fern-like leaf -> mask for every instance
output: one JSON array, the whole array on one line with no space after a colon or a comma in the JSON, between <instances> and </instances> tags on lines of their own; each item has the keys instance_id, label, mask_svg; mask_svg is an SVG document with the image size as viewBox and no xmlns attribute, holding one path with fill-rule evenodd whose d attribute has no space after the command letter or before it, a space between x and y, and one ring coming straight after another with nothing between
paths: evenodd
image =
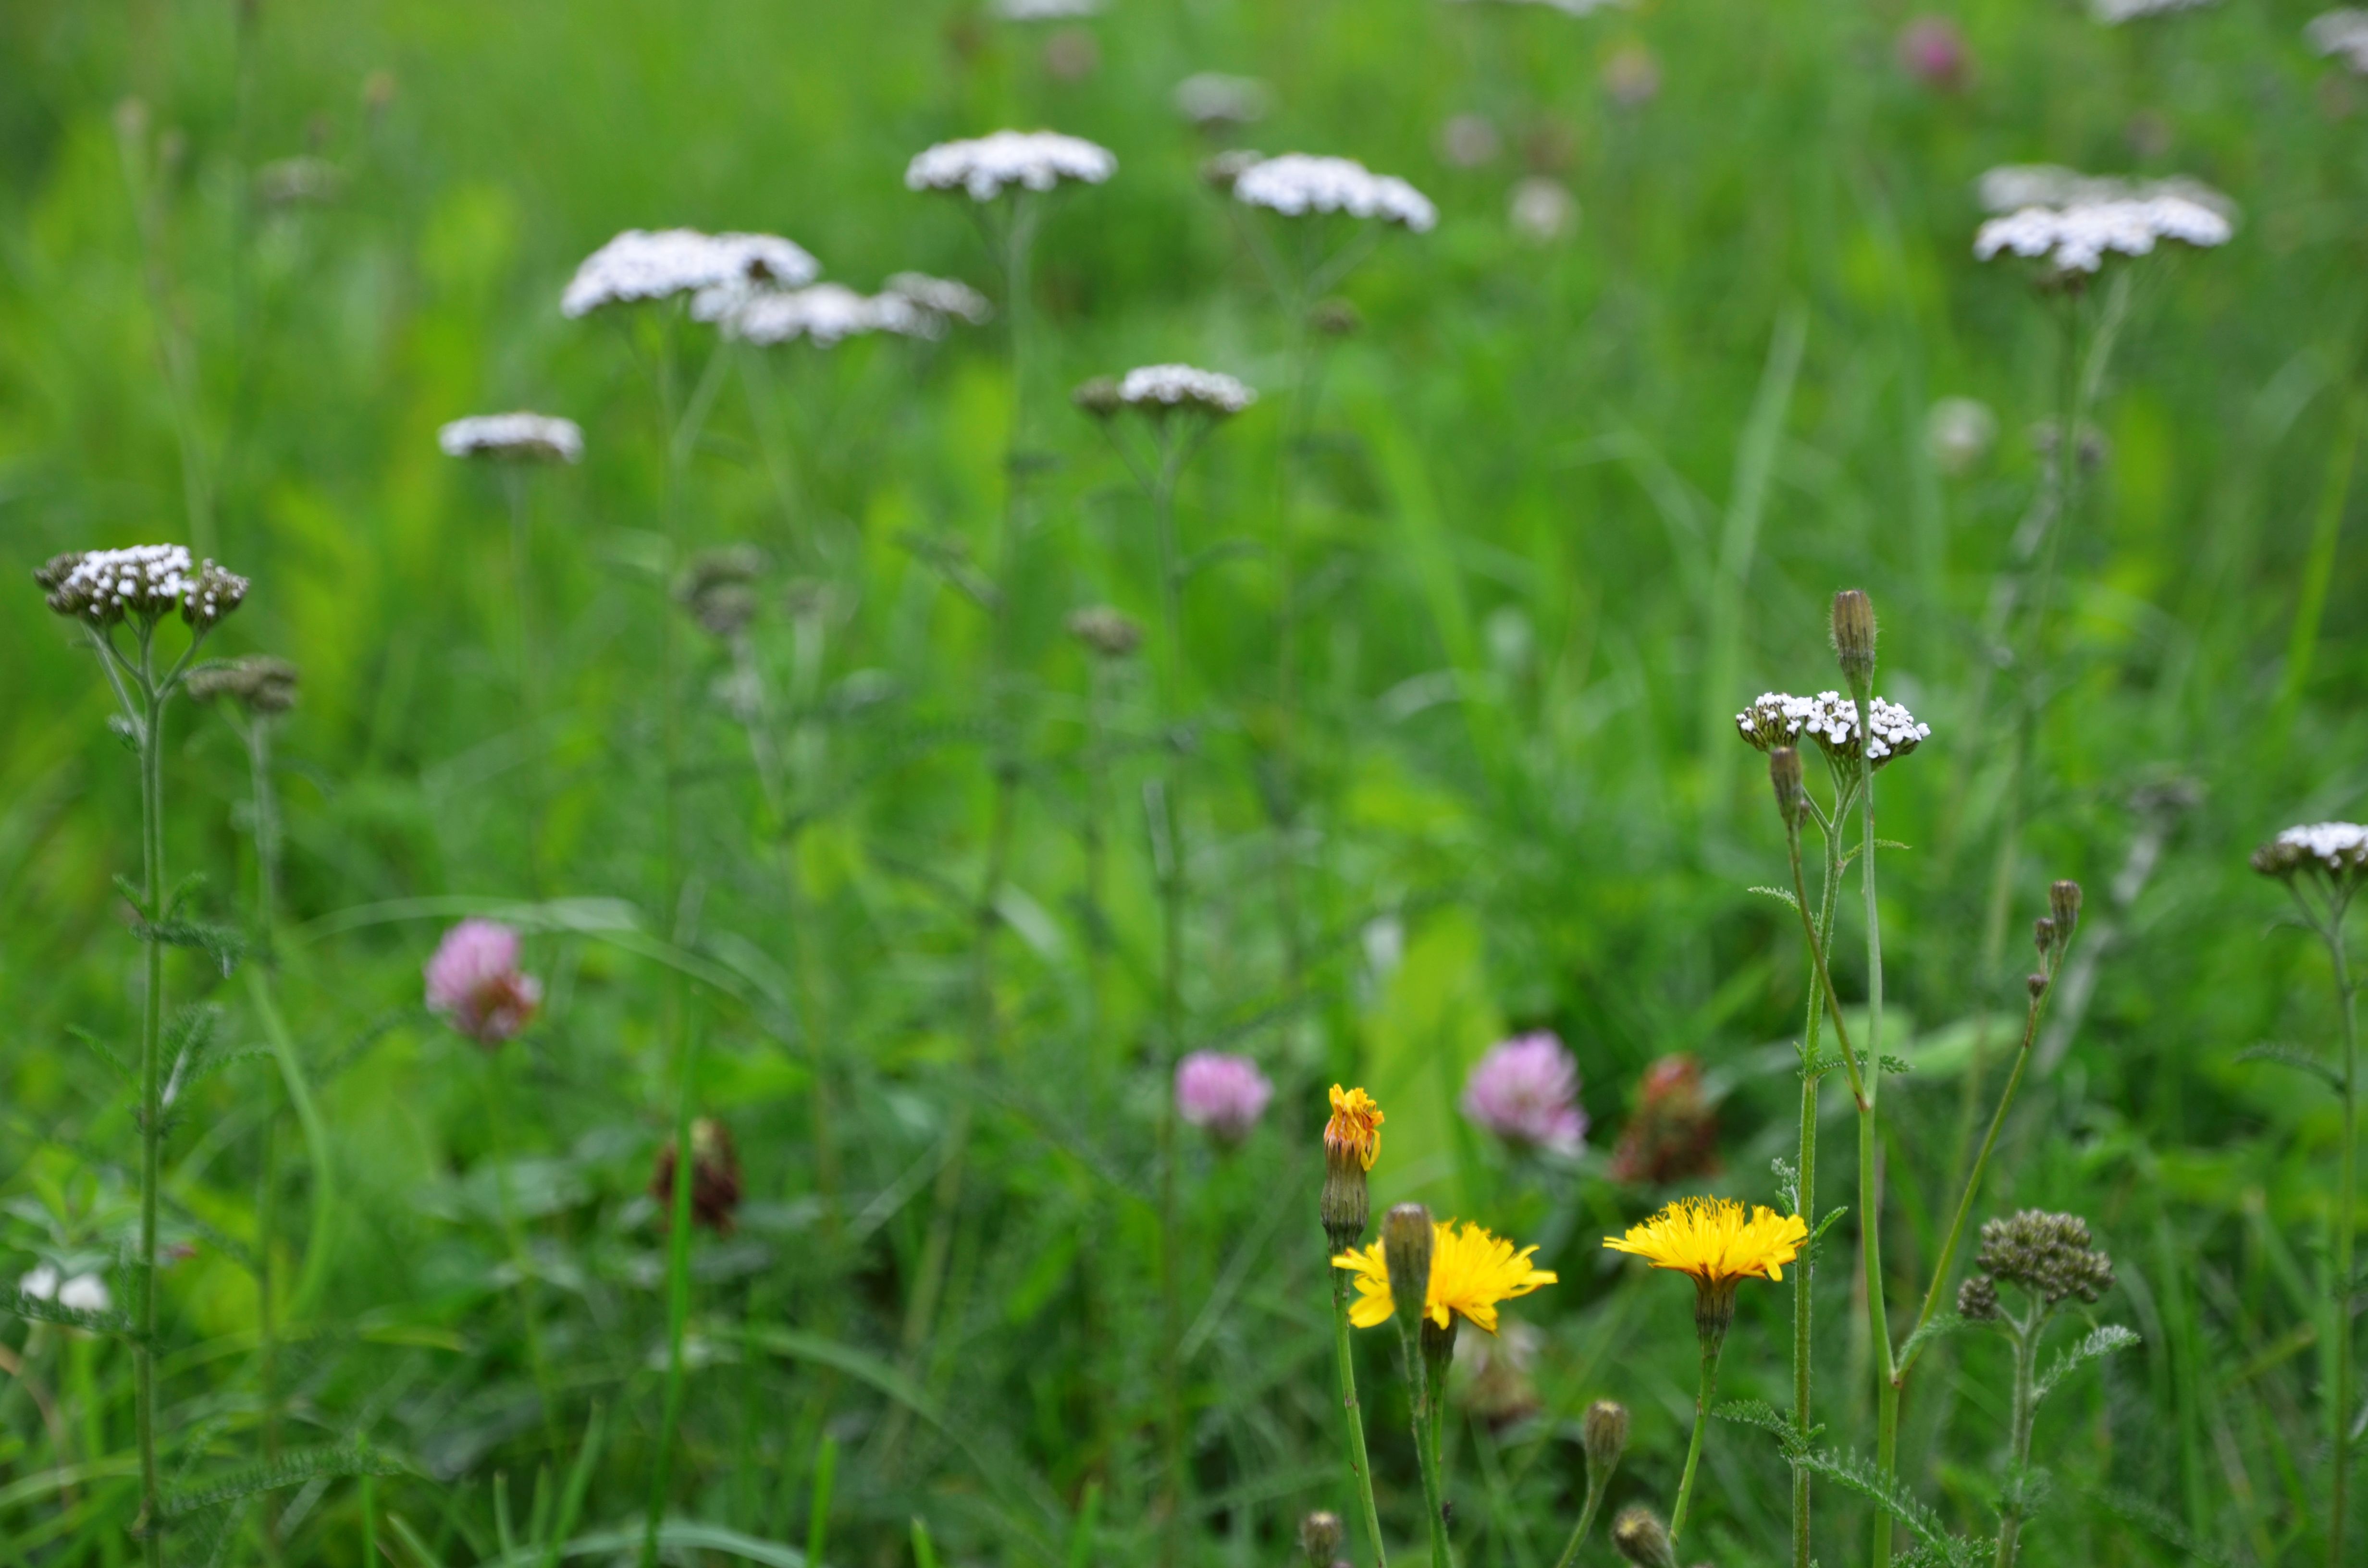
<instances>
[{"instance_id":1,"label":"fern-like leaf","mask_svg":"<svg viewBox=\"0 0 2368 1568\"><path fill-rule=\"evenodd\" d=\"M1867 1500L1906 1526L1926 1550L1953 1568L1973 1568L1978 1550L1976 1542L1950 1534L1937 1513L1916 1497L1894 1477L1883 1473L1875 1465L1858 1454L1820 1450L1803 1453L1794 1461L1799 1467Z\"/></svg>"},{"instance_id":2,"label":"fern-like leaf","mask_svg":"<svg viewBox=\"0 0 2368 1568\"><path fill-rule=\"evenodd\" d=\"M1776 900L1797 910L1799 906L1796 895L1789 890L1767 885L1752 885L1746 890L1749 892Z\"/></svg>"},{"instance_id":3,"label":"fern-like leaf","mask_svg":"<svg viewBox=\"0 0 2368 1568\"><path fill-rule=\"evenodd\" d=\"M2140 1336L2134 1331L2121 1324L2107 1324L2094 1330L2077 1344L2058 1356L2033 1388L2034 1402L2044 1397L2087 1362L2140 1344Z\"/></svg>"},{"instance_id":4,"label":"fern-like leaf","mask_svg":"<svg viewBox=\"0 0 2368 1568\"><path fill-rule=\"evenodd\" d=\"M100 1311L65 1306L52 1300L13 1291L0 1291L0 1312L26 1320L76 1328L91 1333L130 1338L138 1336L130 1315L115 1309Z\"/></svg>"},{"instance_id":5,"label":"fern-like leaf","mask_svg":"<svg viewBox=\"0 0 2368 1568\"><path fill-rule=\"evenodd\" d=\"M2265 1062L2299 1071L2316 1078L2331 1090L2341 1093L2341 1078L2336 1070L2327 1062L2295 1046L2276 1042L2264 1042L2246 1049L2238 1053L2237 1060L2240 1062Z\"/></svg>"},{"instance_id":6,"label":"fern-like leaf","mask_svg":"<svg viewBox=\"0 0 2368 1568\"><path fill-rule=\"evenodd\" d=\"M390 1455L363 1444L324 1446L290 1450L276 1460L257 1463L230 1473L204 1486L176 1490L164 1500L164 1514L168 1518L177 1518L236 1502L259 1494L302 1483L316 1477L388 1476L404 1473L405 1467Z\"/></svg>"},{"instance_id":7,"label":"fern-like leaf","mask_svg":"<svg viewBox=\"0 0 2368 1568\"><path fill-rule=\"evenodd\" d=\"M1953 1312L1939 1312L1911 1334L1907 1340L1900 1346L1896 1358L1897 1364L1904 1366L1909 1364L1925 1345L1967 1327L1971 1321Z\"/></svg>"}]
</instances>

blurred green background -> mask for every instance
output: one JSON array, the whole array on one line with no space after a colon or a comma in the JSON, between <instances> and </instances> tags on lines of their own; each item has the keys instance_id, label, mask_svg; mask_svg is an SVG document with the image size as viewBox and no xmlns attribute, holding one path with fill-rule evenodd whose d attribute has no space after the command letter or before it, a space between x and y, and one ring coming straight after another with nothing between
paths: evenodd
<instances>
[{"instance_id":1,"label":"blurred green background","mask_svg":"<svg viewBox=\"0 0 2368 1568\"><path fill-rule=\"evenodd\" d=\"M1156 611L1148 509L1067 389L1085 376L1186 359L1244 377L1266 396L1213 439L1182 490L1193 1042L1257 1057L1281 1090L1240 1149L1188 1136L1180 1166L1192 1562L1273 1563L1302 1511L1345 1511L1315 1194L1323 1087L1362 1082L1389 1116L1376 1187L1542 1244L1562 1282L1507 1310L1536 1331L1508 1412L1470 1403L1452 1426L1459 1548L1473 1568L1546 1568L1578 1487L1576 1418L1616 1396L1636 1432L1614 1496L1667 1504L1691 1422L1683 1286L1617 1266L1597 1239L1668 1194L1612 1178L1640 1072L1692 1051L1718 1105L1721 1191L1774 1203L1804 994L1797 926L1748 888L1785 877L1759 765L1728 716L1761 689L1836 685L1824 607L1845 585L1873 594L1884 625L1883 689L1935 734L1884 775L1890 1039L1916 1069L1889 1096L1895 1303L1919 1285L2020 1003L2021 934L2053 876L2089 888L2091 985L2063 1001L1977 1216L2037 1204L2086 1215L2123 1288L2099 1310L2146 1343L2048 1407L2039 1443L2057 1492L2026 1559L2040 1563L2269 1562L2309 1537L2337 1112L2310 1077L2239 1059L2262 1040L2325 1048L2334 1026L2323 960L2245 854L2287 823L2360 813L2367 573L2350 487L2367 208L2368 91L2317 58L2294 6L2233 5L2108 28L2061 0L1974 0L1949 12L1967 61L1954 81L1918 76L1898 56L1903 6L1667 3L1573 17L1543 6L1368 0L1114 0L1098 17L1020 24L974 6L22 0L0 12L0 1268L105 1267L131 1225L137 1145L127 1097L76 1040L131 1050L140 953L110 878L137 872L131 757L106 730L108 697L24 574L50 553L188 538L255 581L211 652L268 652L301 665L302 697L279 732L284 912L267 962L319 1101L309 1141L270 1062L233 1060L176 1107L166 1238L183 1249L165 1278L167 1467L192 1485L255 1457L259 1397L256 1265L268 1255L288 1442L368 1440L405 1471L375 1482L381 1548L456 1564L496 1558L597 1421L586 1533L637 1520L659 1436L666 1234L643 1190L671 1122L670 977L689 967L702 1040L696 1096L734 1131L748 1200L731 1235L696 1244L675 1513L768 1541L808 1540L817 1454L840 1453L825 1556L887 1567L911 1560L913 1519L953 1560L1147 1562L1159 1536L1154 1125L1165 1092L1145 782L1162 753L1144 660L1097 666L1061 629L1080 607ZM1049 207L1027 449L1042 455L1019 555L997 560L1013 388L999 326L770 352L773 417L722 371L670 543L648 323L565 322L557 295L577 260L627 227L777 231L811 248L830 278L870 290L891 271L1002 285L959 199L907 193L906 158L946 137L1053 126L1112 149L1108 184ZM2000 588L2044 494L2060 310L2010 264L1976 264L1975 180L1998 164L2055 161L2096 173L2189 174L2242 210L2235 241L2112 268L2079 310L2114 330L2090 416L2101 439L2062 541L2055 622L2001 660ZM0 1335L0 1562L118 1564L133 1497L129 1363L120 1346L20 1324ZM1357 156L1438 202L1438 228L1393 236L1342 286L1362 329L1328 348L1305 442L1285 451L1292 333L1201 160L1234 144ZM214 918L251 924L256 880L245 752L216 716L175 711L170 847ZM2003 1352L1985 1340L1944 1345L1911 1400L1905 1468L1955 1524L1978 1529L2003 1449ZM671 602L683 550L752 542L764 551L753 662L792 730L792 839L767 806L736 721L731 654ZM1455 1114L1464 1068L1519 1028L1554 1028L1583 1073L1590 1152L1571 1164L1499 1149ZM498 1062L441 1028L420 1005L419 968L444 926L472 911L518 920L548 1006ZM535 692L523 700L512 539L498 477L437 449L441 423L518 405L581 421L587 455L528 484ZM1785 1549L1786 1473L1772 1443L1746 1426L1713 1431L1689 1556L1773 1562ZM223 1561L356 1562L356 1482L321 1476L175 1537ZM1826 1244L1819 1358L1835 1441L1872 1445L1866 1343L1851 1302L1853 1220ZM975 889L987 850L993 762L1017 758L1019 805L994 938L996 1049L966 1046ZM1383 1514L1413 1551L1420 1507L1389 1359L1363 1346ZM1785 1292L1748 1290L1724 1386L1788 1403ZM1278 585L1292 582L1304 658L1296 813L1278 833ZM1214 134L1186 123L1171 94L1196 72L1258 78L1266 117ZM233 1044L260 1043L249 983L176 954L176 1002L212 999ZM1309 958L1295 1007L1269 868L1300 867ZM1944 397L1994 414L1994 443L1936 460L1930 421ZM990 691L994 620L962 585L992 565L1008 584L1012 679ZM674 729L684 892L661 867L664 732ZM1821 1491L1819 1551L1857 1561L1860 1505ZM1849 1115L1830 1087L1823 1207L1846 1202ZM2008 693L2045 694L2021 767ZM1104 844L1107 921L1087 900L1088 839Z\"/></svg>"}]
</instances>

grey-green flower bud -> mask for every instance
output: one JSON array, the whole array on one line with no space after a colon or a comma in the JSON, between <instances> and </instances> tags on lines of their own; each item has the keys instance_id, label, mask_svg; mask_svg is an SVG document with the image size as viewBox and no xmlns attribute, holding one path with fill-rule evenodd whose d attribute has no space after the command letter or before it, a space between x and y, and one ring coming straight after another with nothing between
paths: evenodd
<instances>
[{"instance_id":1,"label":"grey-green flower bud","mask_svg":"<svg viewBox=\"0 0 2368 1568\"><path fill-rule=\"evenodd\" d=\"M2082 903L2082 891L2078 882L2069 880L2058 880L2052 884L2050 892L2051 917L2059 935L2068 940L2078 922Z\"/></svg>"},{"instance_id":2,"label":"grey-green flower bud","mask_svg":"<svg viewBox=\"0 0 2368 1568\"><path fill-rule=\"evenodd\" d=\"M1301 1522L1299 1537L1309 1568L1331 1568L1337 1559L1345 1537L1343 1522L1338 1515L1327 1511L1319 1511L1307 1514Z\"/></svg>"},{"instance_id":3,"label":"grey-green flower bud","mask_svg":"<svg viewBox=\"0 0 2368 1568\"><path fill-rule=\"evenodd\" d=\"M1423 1319L1434 1245L1434 1224L1429 1210L1419 1203L1395 1205L1385 1214L1382 1227L1383 1256L1395 1312L1402 1330L1411 1335Z\"/></svg>"},{"instance_id":4,"label":"grey-green flower bud","mask_svg":"<svg viewBox=\"0 0 2368 1568\"><path fill-rule=\"evenodd\" d=\"M1622 1460L1630 1431L1630 1415L1625 1406L1612 1401L1599 1400L1590 1404L1582 1417L1582 1443L1589 1476L1597 1484L1608 1480Z\"/></svg>"},{"instance_id":5,"label":"grey-green flower bud","mask_svg":"<svg viewBox=\"0 0 2368 1568\"><path fill-rule=\"evenodd\" d=\"M1862 695L1872 679L1876 661L1877 626L1869 597L1861 590L1850 589L1837 593L1832 606L1831 631L1833 644L1840 667L1853 690Z\"/></svg>"},{"instance_id":6,"label":"grey-green flower bud","mask_svg":"<svg viewBox=\"0 0 2368 1568\"><path fill-rule=\"evenodd\" d=\"M1611 1530L1612 1543L1621 1555L1638 1568L1677 1568L1673 1546L1665 1525L1649 1509L1640 1505L1626 1508L1613 1520Z\"/></svg>"},{"instance_id":7,"label":"grey-green flower bud","mask_svg":"<svg viewBox=\"0 0 2368 1568\"><path fill-rule=\"evenodd\" d=\"M1806 800L1801 760L1797 749L1790 745L1781 745L1768 752L1770 778L1780 816L1789 830L1797 828L1805 809Z\"/></svg>"}]
</instances>

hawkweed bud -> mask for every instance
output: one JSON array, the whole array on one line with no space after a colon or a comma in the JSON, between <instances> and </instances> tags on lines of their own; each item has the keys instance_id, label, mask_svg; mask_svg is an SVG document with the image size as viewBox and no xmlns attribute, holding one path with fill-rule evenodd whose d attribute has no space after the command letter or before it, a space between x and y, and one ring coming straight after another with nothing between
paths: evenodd
<instances>
[{"instance_id":1,"label":"hawkweed bud","mask_svg":"<svg viewBox=\"0 0 2368 1568\"><path fill-rule=\"evenodd\" d=\"M2045 994L2050 984L2048 976L2044 972L2034 971L2027 976L2026 984L2030 995L2035 1000Z\"/></svg>"},{"instance_id":2,"label":"hawkweed bud","mask_svg":"<svg viewBox=\"0 0 2368 1568\"><path fill-rule=\"evenodd\" d=\"M1364 1235L1371 1213L1367 1175L1378 1156L1381 1126L1385 1118L1377 1104L1362 1088L1344 1089L1336 1084L1330 1091L1331 1115L1323 1136L1326 1176L1319 1200L1319 1215L1332 1253L1337 1255L1352 1249Z\"/></svg>"},{"instance_id":3,"label":"hawkweed bud","mask_svg":"<svg viewBox=\"0 0 2368 1568\"><path fill-rule=\"evenodd\" d=\"M1078 385L1072 393L1073 404L1095 419L1107 420L1115 415L1122 405L1119 383L1110 376L1096 376Z\"/></svg>"},{"instance_id":4,"label":"hawkweed bud","mask_svg":"<svg viewBox=\"0 0 2368 1568\"><path fill-rule=\"evenodd\" d=\"M1582 1445L1590 1479L1598 1483L1606 1481L1621 1461L1629 1435L1630 1415L1626 1407L1613 1401L1599 1400L1588 1406L1582 1418Z\"/></svg>"},{"instance_id":5,"label":"hawkweed bud","mask_svg":"<svg viewBox=\"0 0 2368 1568\"><path fill-rule=\"evenodd\" d=\"M2035 949L2043 960L2048 956L2054 948L2056 927L2052 918L2040 916L2033 924L2033 940Z\"/></svg>"},{"instance_id":6,"label":"hawkweed bud","mask_svg":"<svg viewBox=\"0 0 2368 1568\"><path fill-rule=\"evenodd\" d=\"M2078 881L2060 879L2053 883L2050 890L2051 915L2057 932L2067 940L2077 926L2082 903L2082 891Z\"/></svg>"},{"instance_id":7,"label":"hawkweed bud","mask_svg":"<svg viewBox=\"0 0 2368 1568\"><path fill-rule=\"evenodd\" d=\"M1789 830L1797 829L1804 811L1806 800L1800 756L1796 748L1787 745L1775 747L1768 753L1770 779L1781 818Z\"/></svg>"},{"instance_id":8,"label":"hawkweed bud","mask_svg":"<svg viewBox=\"0 0 2368 1568\"><path fill-rule=\"evenodd\" d=\"M1307 1514L1300 1524L1299 1540L1310 1568L1332 1568L1345 1537L1344 1526L1338 1516L1326 1510Z\"/></svg>"},{"instance_id":9,"label":"hawkweed bud","mask_svg":"<svg viewBox=\"0 0 2368 1568\"><path fill-rule=\"evenodd\" d=\"M1642 1506L1631 1506L1615 1517L1611 1528L1611 1542L1622 1556L1640 1568L1677 1568L1673 1547L1666 1527L1649 1509Z\"/></svg>"},{"instance_id":10,"label":"hawkweed bud","mask_svg":"<svg viewBox=\"0 0 2368 1568\"><path fill-rule=\"evenodd\" d=\"M1423 1320L1434 1246L1434 1224L1428 1208L1416 1202L1395 1206L1385 1215L1382 1228L1383 1259L1392 1293L1394 1308L1403 1332L1412 1333Z\"/></svg>"},{"instance_id":11,"label":"hawkweed bud","mask_svg":"<svg viewBox=\"0 0 2368 1568\"><path fill-rule=\"evenodd\" d=\"M1833 602L1831 619L1832 642L1840 666L1854 692L1862 693L1871 681L1876 662L1877 628L1871 602L1864 591L1852 589L1838 592Z\"/></svg>"}]
</instances>

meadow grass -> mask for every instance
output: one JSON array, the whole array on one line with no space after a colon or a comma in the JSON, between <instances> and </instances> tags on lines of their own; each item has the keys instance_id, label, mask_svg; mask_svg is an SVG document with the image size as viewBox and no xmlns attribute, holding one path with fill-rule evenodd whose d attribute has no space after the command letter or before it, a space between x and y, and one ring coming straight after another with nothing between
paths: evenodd
<instances>
[{"instance_id":1,"label":"meadow grass","mask_svg":"<svg viewBox=\"0 0 2368 1568\"><path fill-rule=\"evenodd\" d=\"M0 1276L1 1564L463 1562L1275 1563L1326 1509L1351 1562L1449 1553L1467 1568L1606 1562L1632 1507L1667 1517L1691 1468L1682 1561L1853 1563L2009 1537L2028 1564L2324 1562L2350 1369L2350 970L2246 857L2287 824L2368 814L2356 449L2368 87L2305 45L2307 11L2222 6L2109 29L2071 5L1958 7L1972 69L1951 89L1901 68L1899 9L1659 5L1573 18L1543 6L1125 1L1086 21L1014 24L978 6L149 3L125 10L33 0L0 13L0 544L16 583L0 636ZM998 308L939 337L731 347L666 306L567 321L560 289L620 229L780 233L867 294L901 269L967 280ZM1370 1199L1487 1225L1554 1272L1430 1393L1417 1337L1352 1331L1318 1218L1331 1084L1364 1085L1388 1116ZM25 576L58 551L180 539L255 584L203 653L284 656L302 670L293 710L175 703L144 786L85 640ZM2038 162L2209 181L2242 209L2231 244L2116 260L2075 301L1971 253L1985 169ZM1933 729L1880 778L1880 808L1789 843L1733 715L1759 691L1847 687L1827 642L1832 595L1856 586L1882 614L1874 687ZM1744 1283L1709 1381L1676 1285L1600 1246L1671 1199L1705 1191L1832 1221L1783 1285ZM1350 155L1438 203L1429 232L1360 231L1337 279L1202 176L1229 146ZM984 249L967 201L904 188L913 153L1010 125L1091 138L1119 170L1042 200L1028 248ZM2114 1284L2028 1333L1946 1332L1987 1221L2029 1209L2081 1216ZM1069 389L1164 361L1237 375L1261 396L1181 461L1131 469ZM1589 1126L1577 1151L1507 1142L1458 1109L1491 1045L1538 1029L1567 1044ZM422 966L468 916L518 931L540 1008L493 1058L423 1004ZM525 406L580 422L584 460L525 474L440 453L446 421ZM1179 1120L1169 1072L1201 1049L1254 1058L1274 1098L1238 1139ZM1714 1160L1622 1164L1676 1055L1715 1110ZM1177 116L1171 89L1201 70L1264 80L1267 118L1212 132ZM2062 878L2088 891L2040 1016L2018 936ZM728 1127L739 1198L728 1233L700 1225L703 1168L700 1118ZM1961 462L1929 439L1943 397L1993 410L1996 441ZM1577 218L1546 236L1512 217L1522 180L1562 187ZM1113 657L1067 630L1099 605L1155 632ZM723 561L746 613L693 617L692 564ZM136 1326L144 1199L154 1204L155 1331ZM1843 1042L1861 1050L1880 1118L1853 1106Z\"/></svg>"}]
</instances>

